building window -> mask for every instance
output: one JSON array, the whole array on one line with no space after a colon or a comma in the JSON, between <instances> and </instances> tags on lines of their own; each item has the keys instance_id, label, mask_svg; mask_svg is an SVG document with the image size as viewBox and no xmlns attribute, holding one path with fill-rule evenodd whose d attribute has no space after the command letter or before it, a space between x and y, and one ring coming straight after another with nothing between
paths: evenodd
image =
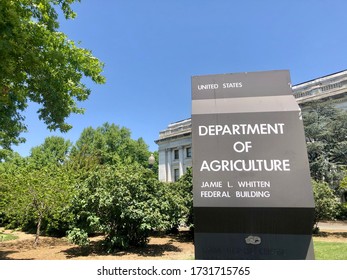
<instances>
[{"instance_id":1,"label":"building window","mask_svg":"<svg viewBox=\"0 0 347 280\"><path fill-rule=\"evenodd\" d=\"M191 158L191 147L187 147L189 148L186 148L186 156L187 158Z\"/></svg>"},{"instance_id":2,"label":"building window","mask_svg":"<svg viewBox=\"0 0 347 280\"><path fill-rule=\"evenodd\" d=\"M174 169L174 180L175 182L179 180L179 169Z\"/></svg>"},{"instance_id":3,"label":"building window","mask_svg":"<svg viewBox=\"0 0 347 280\"><path fill-rule=\"evenodd\" d=\"M179 150L175 149L177 150L174 150L174 160L178 160L179 158Z\"/></svg>"}]
</instances>

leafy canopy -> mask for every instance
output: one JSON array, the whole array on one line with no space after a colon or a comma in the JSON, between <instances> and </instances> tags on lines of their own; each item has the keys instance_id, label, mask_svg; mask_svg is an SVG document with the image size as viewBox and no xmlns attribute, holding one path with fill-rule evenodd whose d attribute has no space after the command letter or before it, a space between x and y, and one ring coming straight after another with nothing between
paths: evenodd
<instances>
[{"instance_id":1,"label":"leafy canopy","mask_svg":"<svg viewBox=\"0 0 347 280\"><path fill-rule=\"evenodd\" d=\"M31 153L29 159L36 168L47 166L50 164L58 165L58 166L63 164L67 162L70 150L72 144L69 140L65 140L64 138L56 136L47 137L44 141L44 143L31 149Z\"/></svg>"},{"instance_id":2,"label":"leafy canopy","mask_svg":"<svg viewBox=\"0 0 347 280\"><path fill-rule=\"evenodd\" d=\"M150 154L148 150L148 146L142 138L135 140L131 138L131 131L127 128L113 124L105 123L103 125L96 128L88 127L83 130L79 139L77 140L75 145L72 150L72 158L76 158L93 159L100 164L116 164L120 162L127 163L131 163L136 162L141 164L142 166L147 167Z\"/></svg>"},{"instance_id":3,"label":"leafy canopy","mask_svg":"<svg viewBox=\"0 0 347 280\"><path fill-rule=\"evenodd\" d=\"M53 231L57 232L62 231L62 224L70 222L70 217L67 213L67 208L72 200L73 190L73 184L72 177L67 168L51 163L39 168L32 161L23 159L22 162L15 162L1 163L8 166L0 176L0 190L2 194L0 200L0 213L4 214L7 221L15 227L18 226L31 231L35 228L38 240L42 227L46 231Z\"/></svg>"},{"instance_id":4,"label":"leafy canopy","mask_svg":"<svg viewBox=\"0 0 347 280\"><path fill-rule=\"evenodd\" d=\"M303 115L308 154L310 164L311 176L314 180L327 182L332 188L336 189L344 174L344 169L347 164L347 112L344 110L335 108L332 104L323 103L319 102L315 102L304 108Z\"/></svg>"},{"instance_id":5,"label":"leafy canopy","mask_svg":"<svg viewBox=\"0 0 347 280\"><path fill-rule=\"evenodd\" d=\"M64 120L72 113L83 113L83 109L79 108L75 102L87 100L91 91L82 82L82 77L89 77L96 83L102 84L106 80L101 74L104 65L88 50L80 48L63 33L58 31L59 26L57 9L61 9L66 19L70 19L76 16L71 8L71 4L80 0L0 0L0 126L0 149L9 149L12 144L19 144L25 140L18 135L26 130L22 113L27 106L29 101L42 105L38 111L39 119L43 120L50 130L58 129L64 133L72 127Z\"/></svg>"}]
</instances>

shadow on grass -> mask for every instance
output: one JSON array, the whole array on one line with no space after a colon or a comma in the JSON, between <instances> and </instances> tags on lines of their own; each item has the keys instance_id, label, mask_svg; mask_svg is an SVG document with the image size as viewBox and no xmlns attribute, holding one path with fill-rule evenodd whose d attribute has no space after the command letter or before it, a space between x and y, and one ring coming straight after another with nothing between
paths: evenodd
<instances>
[{"instance_id":1,"label":"shadow on grass","mask_svg":"<svg viewBox=\"0 0 347 280\"><path fill-rule=\"evenodd\" d=\"M315 234L313 234L313 236L318 237L334 237L332 236L343 238L347 238L347 232L329 232L321 231Z\"/></svg>"}]
</instances>

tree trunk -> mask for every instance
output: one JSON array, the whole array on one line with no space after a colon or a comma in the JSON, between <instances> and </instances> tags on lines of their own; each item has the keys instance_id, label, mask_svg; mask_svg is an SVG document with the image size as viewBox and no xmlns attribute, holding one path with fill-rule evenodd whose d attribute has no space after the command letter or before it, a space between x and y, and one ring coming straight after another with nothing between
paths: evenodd
<instances>
[{"instance_id":1,"label":"tree trunk","mask_svg":"<svg viewBox=\"0 0 347 280\"><path fill-rule=\"evenodd\" d=\"M39 243L40 230L42 218L42 214L40 212L38 219L36 234L34 243L34 247L36 247Z\"/></svg>"}]
</instances>

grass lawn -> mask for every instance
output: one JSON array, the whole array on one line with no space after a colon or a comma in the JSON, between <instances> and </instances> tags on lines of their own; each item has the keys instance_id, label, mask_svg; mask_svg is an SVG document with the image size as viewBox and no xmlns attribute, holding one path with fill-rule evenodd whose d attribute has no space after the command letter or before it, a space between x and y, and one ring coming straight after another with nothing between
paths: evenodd
<instances>
[{"instance_id":1,"label":"grass lawn","mask_svg":"<svg viewBox=\"0 0 347 280\"><path fill-rule=\"evenodd\" d=\"M347 243L345 242L334 242L318 241L314 241L314 245L315 257L316 260L347 260Z\"/></svg>"},{"instance_id":2,"label":"grass lawn","mask_svg":"<svg viewBox=\"0 0 347 280\"><path fill-rule=\"evenodd\" d=\"M17 239L18 237L11 234L8 234L0 233L0 242L4 241L13 240Z\"/></svg>"}]
</instances>

